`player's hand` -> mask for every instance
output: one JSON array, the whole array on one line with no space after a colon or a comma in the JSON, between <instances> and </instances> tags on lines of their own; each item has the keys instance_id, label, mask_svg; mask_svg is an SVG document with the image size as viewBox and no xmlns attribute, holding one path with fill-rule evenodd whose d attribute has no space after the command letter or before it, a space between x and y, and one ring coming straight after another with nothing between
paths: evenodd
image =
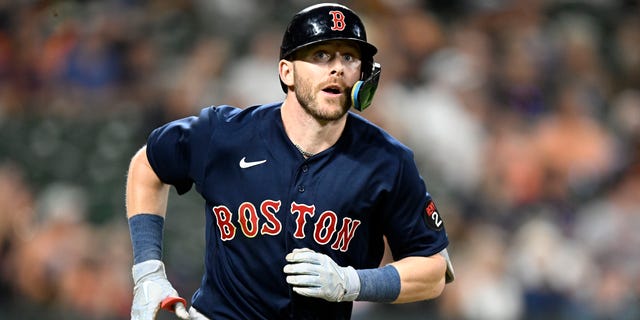
<instances>
[{"instance_id":1,"label":"player's hand","mask_svg":"<svg viewBox=\"0 0 640 320\"><path fill-rule=\"evenodd\" d=\"M288 263L283 270L287 274L286 281L293 286L293 290L297 293L305 296L312 297L321 298L331 302L352 301L356 299L359 293L360 287L360 282L359 277L356 271L353 267L342 267L336 264L331 258L326 255L305 248L303 249L295 249L285 257Z\"/></svg>"},{"instance_id":2,"label":"player's hand","mask_svg":"<svg viewBox=\"0 0 640 320\"><path fill-rule=\"evenodd\" d=\"M131 312L131 320L154 320L162 303L162 307L175 312L178 317L182 319L189 319L189 315L185 308L186 301L182 298L180 298L177 292L168 281L166 275L163 262L159 260L148 260L134 265L132 269L134 284L134 295Z\"/></svg>"}]
</instances>

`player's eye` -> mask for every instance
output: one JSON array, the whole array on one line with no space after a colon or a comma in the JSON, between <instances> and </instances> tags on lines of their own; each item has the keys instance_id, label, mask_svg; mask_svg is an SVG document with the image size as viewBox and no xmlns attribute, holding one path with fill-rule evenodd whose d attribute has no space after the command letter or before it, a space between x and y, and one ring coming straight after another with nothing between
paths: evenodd
<instances>
[{"instance_id":1,"label":"player's eye","mask_svg":"<svg viewBox=\"0 0 640 320\"><path fill-rule=\"evenodd\" d=\"M329 54L325 51L317 51L314 55L314 59L318 61L328 61L331 59L331 55Z\"/></svg>"}]
</instances>

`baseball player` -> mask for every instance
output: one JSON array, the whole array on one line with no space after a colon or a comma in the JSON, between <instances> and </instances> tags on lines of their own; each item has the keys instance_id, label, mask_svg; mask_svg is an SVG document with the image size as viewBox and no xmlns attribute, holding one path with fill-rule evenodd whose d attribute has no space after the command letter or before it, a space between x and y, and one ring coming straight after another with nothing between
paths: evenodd
<instances>
[{"instance_id":1,"label":"baseball player","mask_svg":"<svg viewBox=\"0 0 640 320\"><path fill-rule=\"evenodd\" d=\"M353 300L400 303L431 299L441 294L446 282L453 281L453 271L446 250L448 240L443 221L419 173L410 150L381 129L349 109L364 110L371 103L380 75L380 67L373 58L378 49L367 41L364 25L358 16L346 6L326 3L308 7L295 15L284 33L278 66L279 77L286 96L283 102L249 107L244 109L224 105L205 108L198 115L176 120L154 130L143 147L132 157L127 180L126 201L134 258L133 268L134 292L131 317L137 320L153 320L160 308L170 309L183 319L350 319ZM192 297L190 309L168 281L161 259L164 221L170 185L182 195L194 186L205 202L206 240L205 269L201 285ZM395 262L380 267L386 237Z\"/></svg>"}]
</instances>

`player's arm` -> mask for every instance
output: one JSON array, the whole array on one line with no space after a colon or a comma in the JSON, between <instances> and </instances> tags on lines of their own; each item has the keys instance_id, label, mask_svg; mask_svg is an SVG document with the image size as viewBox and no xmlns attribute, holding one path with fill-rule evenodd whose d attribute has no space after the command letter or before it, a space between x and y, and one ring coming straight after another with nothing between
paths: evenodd
<instances>
[{"instance_id":1,"label":"player's arm","mask_svg":"<svg viewBox=\"0 0 640 320\"><path fill-rule=\"evenodd\" d=\"M186 301L180 297L167 279L162 258L162 236L170 186L162 182L149 163L146 153L146 147L142 147L131 160L127 177L126 192L126 206L134 257L134 264L132 270L134 285L134 295L131 312L131 320L153 320L161 307L175 312L181 319L188 319L189 315L185 309Z\"/></svg>"},{"instance_id":2,"label":"player's arm","mask_svg":"<svg viewBox=\"0 0 640 320\"><path fill-rule=\"evenodd\" d=\"M133 157L130 163L127 179L126 194L126 201L127 217L130 218L135 215L143 213L154 214L165 217L170 186L162 182L151 167L146 154L146 146L140 149Z\"/></svg>"},{"instance_id":3,"label":"player's arm","mask_svg":"<svg viewBox=\"0 0 640 320\"><path fill-rule=\"evenodd\" d=\"M400 280L400 291L398 296L394 303L405 303L436 298L441 294L445 286L445 277L447 269L447 262L445 257L441 254L437 254L427 257L412 256L404 258L390 264L397 270Z\"/></svg>"},{"instance_id":4,"label":"player's arm","mask_svg":"<svg viewBox=\"0 0 640 320\"><path fill-rule=\"evenodd\" d=\"M449 273L449 279L453 281L453 270L449 269L450 263L447 257L446 250L438 254L428 257L410 256L379 268L357 270L350 266L344 267L338 265L327 255L304 248L294 250L286 256L287 264L283 270L287 275L286 280L298 294L311 297L321 298L331 302L351 301L355 300L394 303L406 303L435 298L441 294Z\"/></svg>"}]
</instances>

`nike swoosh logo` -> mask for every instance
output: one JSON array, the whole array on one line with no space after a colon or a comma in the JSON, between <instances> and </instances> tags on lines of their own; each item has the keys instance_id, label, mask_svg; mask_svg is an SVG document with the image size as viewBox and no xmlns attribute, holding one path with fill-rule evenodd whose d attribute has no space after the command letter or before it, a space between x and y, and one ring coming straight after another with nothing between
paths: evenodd
<instances>
[{"instance_id":1,"label":"nike swoosh logo","mask_svg":"<svg viewBox=\"0 0 640 320\"><path fill-rule=\"evenodd\" d=\"M265 163L268 160L252 161L248 162L246 161L246 157L244 157L240 160L239 164L240 168L244 168L242 169L248 168Z\"/></svg>"}]
</instances>

